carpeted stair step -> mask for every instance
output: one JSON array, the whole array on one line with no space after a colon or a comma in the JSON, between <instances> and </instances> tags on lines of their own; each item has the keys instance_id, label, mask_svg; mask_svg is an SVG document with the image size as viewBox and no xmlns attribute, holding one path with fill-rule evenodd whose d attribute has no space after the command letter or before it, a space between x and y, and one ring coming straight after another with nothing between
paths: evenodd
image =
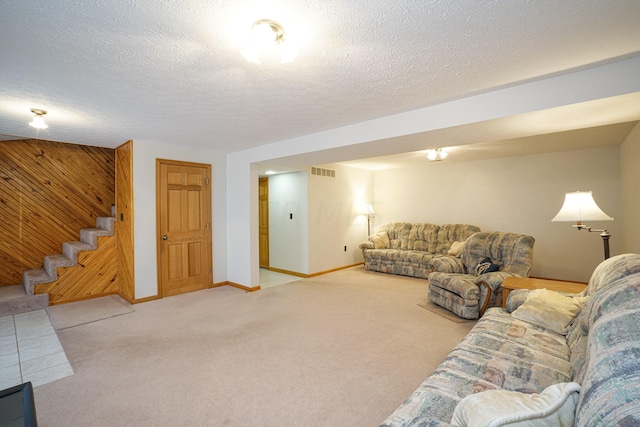
<instances>
[{"instance_id":1,"label":"carpeted stair step","mask_svg":"<svg viewBox=\"0 0 640 427\"><path fill-rule=\"evenodd\" d=\"M62 245L63 253L65 257L73 261L75 266L77 263L77 256L80 251L84 251L91 250L91 245L78 241L71 242L64 242Z\"/></svg>"},{"instance_id":2,"label":"carpeted stair step","mask_svg":"<svg viewBox=\"0 0 640 427\"><path fill-rule=\"evenodd\" d=\"M43 283L48 283L52 282L56 280L56 278L49 276L47 272L43 269L36 269L28 270L23 273L23 283L26 295L34 295L35 285Z\"/></svg>"},{"instance_id":3,"label":"carpeted stair step","mask_svg":"<svg viewBox=\"0 0 640 427\"><path fill-rule=\"evenodd\" d=\"M103 229L99 228L88 228L86 229L80 229L80 240L84 243L88 244L91 248L91 250L97 249L98 245L98 236L109 236L113 234L108 230Z\"/></svg>"},{"instance_id":4,"label":"carpeted stair step","mask_svg":"<svg viewBox=\"0 0 640 427\"><path fill-rule=\"evenodd\" d=\"M44 269L50 277L54 277L56 281L58 276L57 271L57 267L66 267L76 265L78 261L74 261L66 257L65 255L60 254L58 255L50 255L44 257Z\"/></svg>"},{"instance_id":5,"label":"carpeted stair step","mask_svg":"<svg viewBox=\"0 0 640 427\"><path fill-rule=\"evenodd\" d=\"M113 236L115 228L115 216L109 217L96 217L96 228L88 228L80 230L80 241L66 242L62 243L63 254L52 255L44 257L44 267L41 269L36 269L28 270L23 273L23 285L27 295L34 295L35 285L54 282L58 279L57 268L77 265L77 256L79 251L90 250L96 250L98 247L98 237L103 236ZM115 214L115 206L112 205L112 214Z\"/></svg>"},{"instance_id":6,"label":"carpeted stair step","mask_svg":"<svg viewBox=\"0 0 640 427\"><path fill-rule=\"evenodd\" d=\"M13 285L11 286L4 286L0 287L0 316L9 316L44 309L48 307L49 303L49 295L45 293L31 296L27 295L23 285Z\"/></svg>"},{"instance_id":7,"label":"carpeted stair step","mask_svg":"<svg viewBox=\"0 0 640 427\"><path fill-rule=\"evenodd\" d=\"M111 233L108 235L113 235L114 231L115 217L111 216L112 217L98 217L96 220L96 228L97 228L109 231Z\"/></svg>"}]
</instances>

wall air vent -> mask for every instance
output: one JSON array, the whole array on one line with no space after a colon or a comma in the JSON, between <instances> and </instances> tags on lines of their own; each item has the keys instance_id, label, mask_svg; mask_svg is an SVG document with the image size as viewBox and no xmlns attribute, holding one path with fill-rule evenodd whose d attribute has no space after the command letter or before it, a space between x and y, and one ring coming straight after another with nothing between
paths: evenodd
<instances>
[{"instance_id":1,"label":"wall air vent","mask_svg":"<svg viewBox=\"0 0 640 427\"><path fill-rule=\"evenodd\" d=\"M311 167L311 174L314 175L326 177L330 177L335 178L335 170L326 169L317 167Z\"/></svg>"}]
</instances>

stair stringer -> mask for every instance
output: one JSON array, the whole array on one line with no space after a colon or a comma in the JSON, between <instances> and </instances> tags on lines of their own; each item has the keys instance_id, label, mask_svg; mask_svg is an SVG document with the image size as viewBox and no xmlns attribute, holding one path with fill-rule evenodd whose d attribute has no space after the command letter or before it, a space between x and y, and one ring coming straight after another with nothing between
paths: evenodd
<instances>
[{"instance_id":1,"label":"stair stringer","mask_svg":"<svg viewBox=\"0 0 640 427\"><path fill-rule=\"evenodd\" d=\"M117 281L115 221L115 216L109 217L97 217L96 222L96 228L89 228L80 230L80 241L62 243L63 254L44 256L43 269L26 270L23 275L23 282L26 294L30 295L48 293L50 305L117 293Z\"/></svg>"},{"instance_id":2,"label":"stair stringer","mask_svg":"<svg viewBox=\"0 0 640 427\"><path fill-rule=\"evenodd\" d=\"M116 236L102 236L97 238L97 249L80 251L77 256L77 265L66 267L58 267L58 279L54 282L36 285L35 294L49 293L49 304L52 305L76 301L97 297L116 294L118 290L117 282L116 243Z\"/></svg>"}]
</instances>

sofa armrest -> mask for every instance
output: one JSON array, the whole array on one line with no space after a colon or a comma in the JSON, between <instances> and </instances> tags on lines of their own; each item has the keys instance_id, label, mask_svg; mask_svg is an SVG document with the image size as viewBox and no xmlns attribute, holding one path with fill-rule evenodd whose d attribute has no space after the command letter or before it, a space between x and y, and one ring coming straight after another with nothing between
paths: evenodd
<instances>
[{"instance_id":1,"label":"sofa armrest","mask_svg":"<svg viewBox=\"0 0 640 427\"><path fill-rule=\"evenodd\" d=\"M460 258L455 257L451 256L437 256L433 257L429 263L429 267L432 272L452 273L463 274L465 273L465 269L463 264Z\"/></svg>"},{"instance_id":2,"label":"sofa armrest","mask_svg":"<svg viewBox=\"0 0 640 427\"><path fill-rule=\"evenodd\" d=\"M503 282L507 277L518 276L507 272L495 271L497 272L493 272L482 274L476 277L474 283L479 286L483 284L489 286L493 292L500 290Z\"/></svg>"},{"instance_id":3,"label":"sofa armrest","mask_svg":"<svg viewBox=\"0 0 640 427\"><path fill-rule=\"evenodd\" d=\"M368 236L368 240L373 244L373 249L386 249L390 247L390 241L388 236L386 232L382 231L372 235Z\"/></svg>"},{"instance_id":4,"label":"sofa armrest","mask_svg":"<svg viewBox=\"0 0 640 427\"><path fill-rule=\"evenodd\" d=\"M363 241L359 243L359 248L364 251L366 249L374 249L375 247L374 243L370 241Z\"/></svg>"},{"instance_id":5,"label":"sofa armrest","mask_svg":"<svg viewBox=\"0 0 640 427\"><path fill-rule=\"evenodd\" d=\"M517 275L510 273L497 271L478 275L474 281L474 282L479 288L479 315L482 316L487 308L501 306L502 284L504 280L508 277Z\"/></svg>"},{"instance_id":6,"label":"sofa armrest","mask_svg":"<svg viewBox=\"0 0 640 427\"><path fill-rule=\"evenodd\" d=\"M378 427L394 427L412 425L416 425L434 427L456 427L449 423L449 422L436 419L431 417L421 416L411 419L413 417L407 416L402 416L406 414L403 414L395 418L393 413L389 418ZM397 409L401 409L401 407Z\"/></svg>"},{"instance_id":7,"label":"sofa armrest","mask_svg":"<svg viewBox=\"0 0 640 427\"><path fill-rule=\"evenodd\" d=\"M527 297L531 290L527 289L515 289L517 290L512 290L509 294L507 298L506 311L510 313L514 311L524 303Z\"/></svg>"}]
</instances>

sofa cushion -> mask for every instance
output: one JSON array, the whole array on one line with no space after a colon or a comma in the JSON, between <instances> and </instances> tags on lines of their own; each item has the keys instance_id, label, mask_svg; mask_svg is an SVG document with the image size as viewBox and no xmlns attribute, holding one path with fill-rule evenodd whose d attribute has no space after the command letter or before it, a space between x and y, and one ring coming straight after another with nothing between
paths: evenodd
<instances>
[{"instance_id":1,"label":"sofa cushion","mask_svg":"<svg viewBox=\"0 0 640 427\"><path fill-rule=\"evenodd\" d=\"M410 250L430 252L431 253L435 253L436 243L439 227L438 225L423 223L413 223L407 241L407 245L406 249Z\"/></svg>"},{"instance_id":2,"label":"sofa cushion","mask_svg":"<svg viewBox=\"0 0 640 427\"><path fill-rule=\"evenodd\" d=\"M447 273L433 272L428 277L430 286L442 288L447 290L465 299L478 299L479 295L479 289L474 282L475 277L465 274Z\"/></svg>"},{"instance_id":3,"label":"sofa cushion","mask_svg":"<svg viewBox=\"0 0 640 427\"><path fill-rule=\"evenodd\" d=\"M437 286L429 286L428 297L429 301L452 312L456 315L464 319L477 319L479 311L478 302L477 298L466 299Z\"/></svg>"},{"instance_id":4,"label":"sofa cushion","mask_svg":"<svg viewBox=\"0 0 640 427\"><path fill-rule=\"evenodd\" d=\"M386 232L390 241L389 248L394 249L407 249L408 245L408 240L412 224L409 223L399 222L387 224L383 231L387 231Z\"/></svg>"},{"instance_id":5,"label":"sofa cushion","mask_svg":"<svg viewBox=\"0 0 640 427\"><path fill-rule=\"evenodd\" d=\"M464 245L464 242L458 241L454 241L451 245L451 246L447 252L447 255L459 257L461 254L461 252Z\"/></svg>"},{"instance_id":6,"label":"sofa cushion","mask_svg":"<svg viewBox=\"0 0 640 427\"><path fill-rule=\"evenodd\" d=\"M522 427L573 426L577 401L579 396L580 385L574 382L551 385L540 393L527 394L505 390L491 390L467 396L457 405L450 423L456 427L499 427L503 426Z\"/></svg>"},{"instance_id":7,"label":"sofa cushion","mask_svg":"<svg viewBox=\"0 0 640 427\"><path fill-rule=\"evenodd\" d=\"M527 393L539 393L550 385L570 381L569 351L564 337L541 328L513 318L504 309L492 308L476 324L472 330L424 382L417 389L382 425L387 426L430 426L449 422L459 401L469 394L487 390L503 389Z\"/></svg>"},{"instance_id":8,"label":"sofa cushion","mask_svg":"<svg viewBox=\"0 0 640 427\"><path fill-rule=\"evenodd\" d=\"M434 273L455 273L462 274L466 273L465 267L460 258L446 255L444 256L435 256L431 259L429 267Z\"/></svg>"},{"instance_id":9,"label":"sofa cushion","mask_svg":"<svg viewBox=\"0 0 640 427\"><path fill-rule=\"evenodd\" d=\"M479 227L467 224L445 224L440 226L437 237L437 242L433 252L437 254L445 254L450 248L453 242L458 241L464 241L472 235L481 231Z\"/></svg>"},{"instance_id":10,"label":"sofa cushion","mask_svg":"<svg viewBox=\"0 0 640 427\"><path fill-rule=\"evenodd\" d=\"M401 261L401 255L403 251L396 249L367 249L367 257L371 259L377 259L387 261Z\"/></svg>"},{"instance_id":11,"label":"sofa cushion","mask_svg":"<svg viewBox=\"0 0 640 427\"><path fill-rule=\"evenodd\" d=\"M570 327L567 336L567 341L571 351L570 358L570 362L572 374L572 380L581 384L583 383L586 372L588 359L587 355L588 335L584 335L576 329Z\"/></svg>"},{"instance_id":12,"label":"sofa cushion","mask_svg":"<svg viewBox=\"0 0 640 427\"><path fill-rule=\"evenodd\" d=\"M576 414L576 427L595 426L640 426L640 386L640 323L640 310L636 307L625 310L613 311L600 317L590 330L588 344L588 366L582 386L582 390Z\"/></svg>"},{"instance_id":13,"label":"sofa cushion","mask_svg":"<svg viewBox=\"0 0 640 427\"><path fill-rule=\"evenodd\" d=\"M524 303L512 313L512 317L544 327L562 335L566 335L568 331L568 327L585 303L587 297L568 297L546 289L536 289L529 293Z\"/></svg>"},{"instance_id":14,"label":"sofa cushion","mask_svg":"<svg viewBox=\"0 0 640 427\"><path fill-rule=\"evenodd\" d=\"M429 262L434 255L432 253L426 252L419 250L405 250L400 252L400 261L415 265L416 266L422 266L427 269Z\"/></svg>"}]
</instances>

